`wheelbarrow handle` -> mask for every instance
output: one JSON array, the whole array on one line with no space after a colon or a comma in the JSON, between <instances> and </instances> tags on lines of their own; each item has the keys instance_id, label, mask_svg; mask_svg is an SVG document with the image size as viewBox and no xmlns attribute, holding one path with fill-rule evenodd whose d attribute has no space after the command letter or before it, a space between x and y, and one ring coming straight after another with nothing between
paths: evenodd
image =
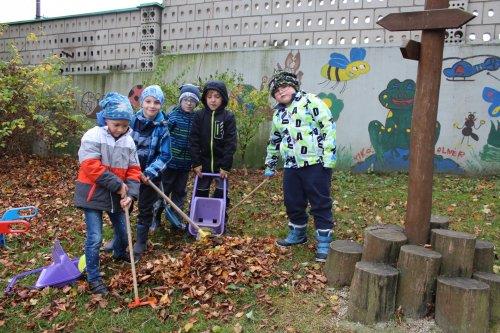
<instances>
[{"instance_id":1,"label":"wheelbarrow handle","mask_svg":"<svg viewBox=\"0 0 500 333\"><path fill-rule=\"evenodd\" d=\"M166 195L149 179L148 178L147 184L153 188L169 205L193 227L198 231L196 232L200 232L201 228L188 217L176 204Z\"/></svg>"},{"instance_id":2,"label":"wheelbarrow handle","mask_svg":"<svg viewBox=\"0 0 500 333\"><path fill-rule=\"evenodd\" d=\"M9 221L0 221L0 234L21 234L26 233L30 230L30 225L27 221L23 220L11 220ZM21 229L17 229L11 227L13 226L18 226L21 225L24 227Z\"/></svg>"},{"instance_id":3,"label":"wheelbarrow handle","mask_svg":"<svg viewBox=\"0 0 500 333\"><path fill-rule=\"evenodd\" d=\"M17 282L19 280L29 275L41 272L42 270L46 268L47 267L41 267L39 268L21 273L16 275L10 279L4 291L5 294L9 294L11 293L14 286Z\"/></svg>"}]
</instances>

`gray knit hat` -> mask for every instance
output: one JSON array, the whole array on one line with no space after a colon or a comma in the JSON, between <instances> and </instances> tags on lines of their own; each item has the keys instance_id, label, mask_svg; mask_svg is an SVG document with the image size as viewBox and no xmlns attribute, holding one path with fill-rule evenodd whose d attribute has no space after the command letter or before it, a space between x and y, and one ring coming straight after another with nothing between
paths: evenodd
<instances>
[{"instance_id":1,"label":"gray knit hat","mask_svg":"<svg viewBox=\"0 0 500 333\"><path fill-rule=\"evenodd\" d=\"M269 87L270 93L273 98L277 89L281 86L292 86L297 92L300 88L300 83L297 79L297 77L295 74L282 70L275 70L274 74L269 83Z\"/></svg>"}]
</instances>

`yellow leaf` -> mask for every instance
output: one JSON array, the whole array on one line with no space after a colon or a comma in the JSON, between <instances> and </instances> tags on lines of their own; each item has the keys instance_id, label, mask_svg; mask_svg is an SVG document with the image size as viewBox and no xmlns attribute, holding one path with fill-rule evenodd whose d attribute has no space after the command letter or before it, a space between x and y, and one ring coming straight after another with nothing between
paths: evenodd
<instances>
[{"instance_id":1,"label":"yellow leaf","mask_svg":"<svg viewBox=\"0 0 500 333\"><path fill-rule=\"evenodd\" d=\"M242 317L244 314L244 312L239 312L237 313L236 313L235 317L238 318Z\"/></svg>"},{"instance_id":2,"label":"yellow leaf","mask_svg":"<svg viewBox=\"0 0 500 333\"><path fill-rule=\"evenodd\" d=\"M242 328L241 324L237 323L233 328L233 332L235 333L239 333L243 332L243 328Z\"/></svg>"},{"instance_id":3,"label":"yellow leaf","mask_svg":"<svg viewBox=\"0 0 500 333\"><path fill-rule=\"evenodd\" d=\"M164 294L160 299L160 305L169 305L171 302L171 300L168 294L168 292Z\"/></svg>"},{"instance_id":4,"label":"yellow leaf","mask_svg":"<svg viewBox=\"0 0 500 333\"><path fill-rule=\"evenodd\" d=\"M185 332L189 332L192 328L194 324L190 322L186 323L184 326L184 330Z\"/></svg>"}]
</instances>

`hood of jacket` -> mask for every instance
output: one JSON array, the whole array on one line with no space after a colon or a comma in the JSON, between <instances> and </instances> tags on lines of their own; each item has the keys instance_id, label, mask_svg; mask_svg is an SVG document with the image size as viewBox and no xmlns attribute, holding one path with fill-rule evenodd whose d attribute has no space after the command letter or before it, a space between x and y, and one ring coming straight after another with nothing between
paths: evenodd
<instances>
[{"instance_id":1,"label":"hood of jacket","mask_svg":"<svg viewBox=\"0 0 500 333\"><path fill-rule=\"evenodd\" d=\"M225 85L222 81L208 81L203 90L202 97L202 102L206 109L209 110L209 108L206 102L206 97L207 93L209 90L213 90L218 91L222 98L222 102L221 106L215 111L219 111L225 109L229 101L229 98L227 89Z\"/></svg>"}]
</instances>

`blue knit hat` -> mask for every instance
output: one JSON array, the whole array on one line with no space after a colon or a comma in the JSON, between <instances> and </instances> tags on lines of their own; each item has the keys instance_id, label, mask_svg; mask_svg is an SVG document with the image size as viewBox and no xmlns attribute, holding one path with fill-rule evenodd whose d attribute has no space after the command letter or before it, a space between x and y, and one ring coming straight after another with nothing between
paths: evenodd
<instances>
[{"instance_id":1,"label":"blue knit hat","mask_svg":"<svg viewBox=\"0 0 500 333\"><path fill-rule=\"evenodd\" d=\"M152 85L147 87L142 91L139 101L141 105L146 98L151 96L152 97L159 101L162 106L164 102L164 95L162 89L157 85Z\"/></svg>"},{"instance_id":2,"label":"blue knit hat","mask_svg":"<svg viewBox=\"0 0 500 333\"><path fill-rule=\"evenodd\" d=\"M105 119L116 120L126 120L130 121L133 114L133 110L128 97L122 95L116 92L108 92L104 97L99 103L102 111L97 115L99 120L99 116Z\"/></svg>"},{"instance_id":3,"label":"blue knit hat","mask_svg":"<svg viewBox=\"0 0 500 333\"><path fill-rule=\"evenodd\" d=\"M201 94L199 89L197 86L190 84L184 84L178 89L180 89L180 93L179 102L180 103L183 98L191 98L195 100L197 104L199 103Z\"/></svg>"}]
</instances>

